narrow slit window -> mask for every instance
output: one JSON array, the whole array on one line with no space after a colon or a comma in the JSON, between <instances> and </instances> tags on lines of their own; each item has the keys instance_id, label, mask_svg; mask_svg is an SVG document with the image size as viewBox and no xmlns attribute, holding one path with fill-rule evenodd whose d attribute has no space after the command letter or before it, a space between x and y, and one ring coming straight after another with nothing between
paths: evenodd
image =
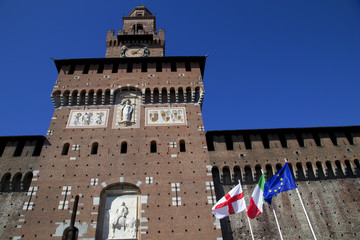
<instances>
[{"instance_id":1,"label":"narrow slit window","mask_svg":"<svg viewBox=\"0 0 360 240\"><path fill-rule=\"evenodd\" d=\"M69 150L70 144L69 143L65 143L63 146L62 152L61 155L67 155Z\"/></svg>"},{"instance_id":2,"label":"narrow slit window","mask_svg":"<svg viewBox=\"0 0 360 240\"><path fill-rule=\"evenodd\" d=\"M121 147L121 154L126 154L127 152L127 142L122 142Z\"/></svg>"},{"instance_id":3,"label":"narrow slit window","mask_svg":"<svg viewBox=\"0 0 360 240\"><path fill-rule=\"evenodd\" d=\"M92 144L91 153L92 155L96 155L98 152L98 143L96 142Z\"/></svg>"},{"instance_id":4,"label":"narrow slit window","mask_svg":"<svg viewBox=\"0 0 360 240\"><path fill-rule=\"evenodd\" d=\"M184 142L184 140L180 140L179 144L180 142L180 152L186 152L185 140Z\"/></svg>"},{"instance_id":5,"label":"narrow slit window","mask_svg":"<svg viewBox=\"0 0 360 240\"><path fill-rule=\"evenodd\" d=\"M157 151L157 146L156 141L151 141L150 146L150 152L152 153L156 153Z\"/></svg>"}]
</instances>

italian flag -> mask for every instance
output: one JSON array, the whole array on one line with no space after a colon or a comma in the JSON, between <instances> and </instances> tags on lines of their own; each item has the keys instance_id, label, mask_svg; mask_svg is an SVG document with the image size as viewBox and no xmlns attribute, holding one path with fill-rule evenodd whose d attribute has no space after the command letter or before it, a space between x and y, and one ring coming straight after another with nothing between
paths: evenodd
<instances>
[{"instance_id":1,"label":"italian flag","mask_svg":"<svg viewBox=\"0 0 360 240\"><path fill-rule=\"evenodd\" d=\"M247 211L247 214L250 219L254 219L257 216L263 212L263 206L264 200L263 196L264 186L266 181L265 180L264 174L262 174L257 185L258 186L256 186L251 198L249 207Z\"/></svg>"}]
</instances>

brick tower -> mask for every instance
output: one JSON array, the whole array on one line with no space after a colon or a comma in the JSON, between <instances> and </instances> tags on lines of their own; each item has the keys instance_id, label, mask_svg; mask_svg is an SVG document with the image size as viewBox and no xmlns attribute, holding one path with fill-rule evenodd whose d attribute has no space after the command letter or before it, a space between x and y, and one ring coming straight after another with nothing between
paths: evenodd
<instances>
[{"instance_id":1,"label":"brick tower","mask_svg":"<svg viewBox=\"0 0 360 240\"><path fill-rule=\"evenodd\" d=\"M72 239L75 234L80 239L214 239L222 237L211 211L212 204L215 200L211 172L204 131L201 108L204 90L203 81L205 57L201 56L165 57L164 49L165 43L164 30L156 30L156 20L150 11L143 6L138 6L127 17L123 17L123 29L116 32L108 31L106 42L106 58L54 60L59 74L51 95L55 109L47 135L47 141L39 158L32 183L20 216L18 227L14 239Z\"/></svg>"}]
</instances>

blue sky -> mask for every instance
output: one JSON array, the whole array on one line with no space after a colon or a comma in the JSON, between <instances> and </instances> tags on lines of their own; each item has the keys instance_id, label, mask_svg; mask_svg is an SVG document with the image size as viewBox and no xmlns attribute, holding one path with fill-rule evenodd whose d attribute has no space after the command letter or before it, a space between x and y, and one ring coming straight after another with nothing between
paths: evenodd
<instances>
[{"instance_id":1,"label":"blue sky","mask_svg":"<svg viewBox=\"0 0 360 240\"><path fill-rule=\"evenodd\" d=\"M143 0L144 5L157 16L157 27L166 29L166 56L202 56L208 54L204 79L206 92L203 110L205 130L280 128L359 125L360 51L360 2L353 0L340 1L336 0L258 0L188 1ZM45 135L53 112L50 94L57 77L56 68L50 59L95 58L105 56L105 39L107 30L122 28L121 17L127 15L141 1L110 0L106 1L84 0L33 0L20 0L10 1L0 0L0 81L2 92L0 99L2 114L0 121L0 135Z\"/></svg>"}]
</instances>

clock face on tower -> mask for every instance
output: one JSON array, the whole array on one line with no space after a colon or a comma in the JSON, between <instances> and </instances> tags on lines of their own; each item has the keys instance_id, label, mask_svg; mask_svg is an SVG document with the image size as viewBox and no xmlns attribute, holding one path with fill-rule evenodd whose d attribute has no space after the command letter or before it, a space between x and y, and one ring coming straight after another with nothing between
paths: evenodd
<instances>
[{"instance_id":1,"label":"clock face on tower","mask_svg":"<svg viewBox=\"0 0 360 240\"><path fill-rule=\"evenodd\" d=\"M126 45L128 46L123 46L121 49L121 56L124 57L145 57L149 56L150 52L148 48L146 46L142 45Z\"/></svg>"}]
</instances>

